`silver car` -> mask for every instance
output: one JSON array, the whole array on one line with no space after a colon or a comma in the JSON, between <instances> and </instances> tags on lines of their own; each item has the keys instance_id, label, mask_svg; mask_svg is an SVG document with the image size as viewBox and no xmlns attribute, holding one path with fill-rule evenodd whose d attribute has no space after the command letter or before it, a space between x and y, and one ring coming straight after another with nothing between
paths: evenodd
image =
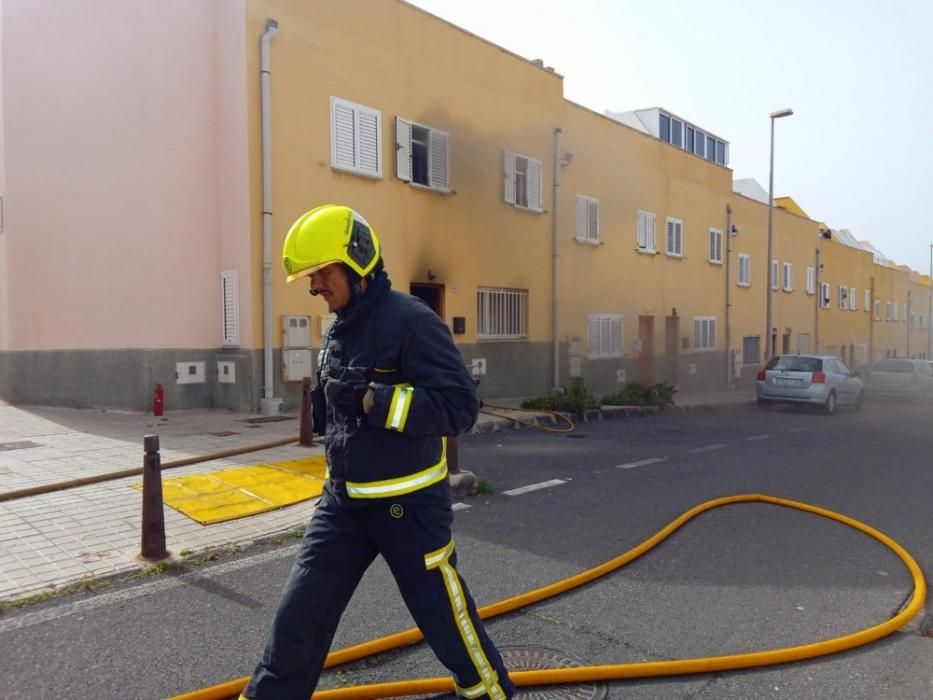
<instances>
[{"instance_id":1,"label":"silver car","mask_svg":"<svg viewBox=\"0 0 933 700\"><path fill-rule=\"evenodd\" d=\"M867 389L870 397L883 397L918 401L933 399L933 372L927 360L903 358L878 359L870 368Z\"/></svg>"},{"instance_id":2,"label":"silver car","mask_svg":"<svg viewBox=\"0 0 933 700\"><path fill-rule=\"evenodd\" d=\"M857 373L849 368L841 359L835 356L799 355L779 355L772 358L758 374L756 381L756 395L759 408L765 409L778 403L813 405L820 408L827 414L833 414L840 405L859 409L863 402L865 388Z\"/></svg>"}]
</instances>

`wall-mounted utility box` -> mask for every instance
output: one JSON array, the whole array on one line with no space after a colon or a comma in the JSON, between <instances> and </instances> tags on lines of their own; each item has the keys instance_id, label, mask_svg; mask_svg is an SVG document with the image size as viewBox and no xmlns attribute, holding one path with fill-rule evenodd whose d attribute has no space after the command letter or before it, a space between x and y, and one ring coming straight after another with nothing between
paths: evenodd
<instances>
[{"instance_id":1,"label":"wall-mounted utility box","mask_svg":"<svg viewBox=\"0 0 933 700\"><path fill-rule=\"evenodd\" d=\"M206 381L205 372L205 367L206 363L202 361L184 362L176 363L176 384L190 384L203 383Z\"/></svg>"},{"instance_id":2,"label":"wall-mounted utility box","mask_svg":"<svg viewBox=\"0 0 933 700\"><path fill-rule=\"evenodd\" d=\"M616 379L617 383L624 384L626 381L626 369L618 369L616 372Z\"/></svg>"},{"instance_id":3,"label":"wall-mounted utility box","mask_svg":"<svg viewBox=\"0 0 933 700\"><path fill-rule=\"evenodd\" d=\"M464 334L466 331L466 317L453 317L453 334Z\"/></svg>"},{"instance_id":4,"label":"wall-mounted utility box","mask_svg":"<svg viewBox=\"0 0 933 700\"><path fill-rule=\"evenodd\" d=\"M283 331L283 340L282 344L283 348L303 348L311 346L311 339L310 316L290 316L286 315L282 317Z\"/></svg>"},{"instance_id":5,"label":"wall-mounted utility box","mask_svg":"<svg viewBox=\"0 0 933 700\"><path fill-rule=\"evenodd\" d=\"M217 361L217 379L219 383L232 384L236 384L235 369L235 362L231 361Z\"/></svg>"}]
</instances>

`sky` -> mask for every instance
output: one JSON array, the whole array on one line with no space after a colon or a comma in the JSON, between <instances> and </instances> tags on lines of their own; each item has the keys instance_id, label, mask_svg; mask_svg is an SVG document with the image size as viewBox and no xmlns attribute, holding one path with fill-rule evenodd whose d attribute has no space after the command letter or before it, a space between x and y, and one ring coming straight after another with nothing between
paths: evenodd
<instances>
[{"instance_id":1,"label":"sky","mask_svg":"<svg viewBox=\"0 0 933 700\"><path fill-rule=\"evenodd\" d=\"M868 240L892 260L925 274L929 273L933 220L926 211L933 201L933 46L928 34L933 23L933 3L926 0L786 0L781 3L744 0L406 0L524 58L540 58L564 77L564 97L600 113L660 106L730 141L730 163L735 179L753 178L768 190L770 113L788 107L795 115L775 121L774 195L792 196L811 218L850 231L860 240Z\"/></svg>"}]
</instances>

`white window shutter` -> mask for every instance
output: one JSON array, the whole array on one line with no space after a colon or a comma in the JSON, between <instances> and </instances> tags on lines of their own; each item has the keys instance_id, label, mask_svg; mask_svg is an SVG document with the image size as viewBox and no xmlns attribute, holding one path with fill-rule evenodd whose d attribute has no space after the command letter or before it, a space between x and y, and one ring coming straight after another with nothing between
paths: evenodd
<instances>
[{"instance_id":1,"label":"white window shutter","mask_svg":"<svg viewBox=\"0 0 933 700\"><path fill-rule=\"evenodd\" d=\"M240 346L239 327L238 282L238 273L235 269L221 272L221 292L223 329L222 334L224 347Z\"/></svg>"},{"instance_id":2,"label":"white window shutter","mask_svg":"<svg viewBox=\"0 0 933 700\"><path fill-rule=\"evenodd\" d=\"M638 212L637 229L637 245L639 249L648 249L647 228L647 212Z\"/></svg>"},{"instance_id":3,"label":"white window shutter","mask_svg":"<svg viewBox=\"0 0 933 700\"><path fill-rule=\"evenodd\" d=\"M589 329L589 354L594 355L599 354L600 342L600 317L590 315L588 324Z\"/></svg>"},{"instance_id":4,"label":"white window shutter","mask_svg":"<svg viewBox=\"0 0 933 700\"><path fill-rule=\"evenodd\" d=\"M675 252L674 245L674 221L668 219L666 226L666 250L669 254Z\"/></svg>"},{"instance_id":5,"label":"white window shutter","mask_svg":"<svg viewBox=\"0 0 933 700\"><path fill-rule=\"evenodd\" d=\"M623 320L622 316L613 316L610 321L611 331L611 341L609 351L612 354L621 354L623 350Z\"/></svg>"},{"instance_id":6,"label":"white window shutter","mask_svg":"<svg viewBox=\"0 0 933 700\"><path fill-rule=\"evenodd\" d=\"M515 205L515 153L507 151L504 154L504 196L505 202Z\"/></svg>"},{"instance_id":7,"label":"white window shutter","mask_svg":"<svg viewBox=\"0 0 933 700\"><path fill-rule=\"evenodd\" d=\"M576 195L576 214L575 218L576 226L576 238L582 240L588 238L588 202L586 198L580 195Z\"/></svg>"},{"instance_id":8,"label":"white window shutter","mask_svg":"<svg viewBox=\"0 0 933 700\"><path fill-rule=\"evenodd\" d=\"M850 288L849 295L849 305L851 311L857 311L857 292L856 288Z\"/></svg>"},{"instance_id":9,"label":"white window shutter","mask_svg":"<svg viewBox=\"0 0 933 700\"><path fill-rule=\"evenodd\" d=\"M599 201L595 199L591 199L588 204L587 213L588 211L588 235L591 241L599 241Z\"/></svg>"},{"instance_id":10,"label":"white window shutter","mask_svg":"<svg viewBox=\"0 0 933 700\"><path fill-rule=\"evenodd\" d=\"M381 146L381 113L375 110L359 107L358 112L359 158L358 169L364 173L381 177L382 171Z\"/></svg>"},{"instance_id":11,"label":"white window shutter","mask_svg":"<svg viewBox=\"0 0 933 700\"><path fill-rule=\"evenodd\" d=\"M396 173L398 178L403 181L410 182L412 177L412 170L411 157L412 149L411 145L412 131L412 124L409 122L398 117L396 119L396 153L397 169Z\"/></svg>"},{"instance_id":12,"label":"white window shutter","mask_svg":"<svg viewBox=\"0 0 933 700\"><path fill-rule=\"evenodd\" d=\"M648 212L647 217L647 246L649 250L654 251L656 250L656 214Z\"/></svg>"},{"instance_id":13,"label":"white window shutter","mask_svg":"<svg viewBox=\"0 0 933 700\"><path fill-rule=\"evenodd\" d=\"M675 224L675 251L677 255L683 255L683 230L682 232L683 225L681 221L677 221Z\"/></svg>"},{"instance_id":14,"label":"white window shutter","mask_svg":"<svg viewBox=\"0 0 933 700\"><path fill-rule=\"evenodd\" d=\"M447 133L431 129L430 135L429 184L432 188L445 191L449 191L449 137Z\"/></svg>"},{"instance_id":15,"label":"white window shutter","mask_svg":"<svg viewBox=\"0 0 933 700\"><path fill-rule=\"evenodd\" d=\"M356 166L355 159L356 146L355 139L355 110L349 105L332 97L331 101L332 105L332 166L334 167L353 170Z\"/></svg>"},{"instance_id":16,"label":"white window shutter","mask_svg":"<svg viewBox=\"0 0 933 700\"><path fill-rule=\"evenodd\" d=\"M540 161L528 158L528 208L533 210L540 211L543 209L543 167Z\"/></svg>"}]
</instances>

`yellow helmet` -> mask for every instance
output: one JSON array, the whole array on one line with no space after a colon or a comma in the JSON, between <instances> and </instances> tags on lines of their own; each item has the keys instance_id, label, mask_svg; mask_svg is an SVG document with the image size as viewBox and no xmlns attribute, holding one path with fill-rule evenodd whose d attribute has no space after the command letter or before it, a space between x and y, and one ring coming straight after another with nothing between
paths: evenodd
<instances>
[{"instance_id":1,"label":"yellow helmet","mask_svg":"<svg viewBox=\"0 0 933 700\"><path fill-rule=\"evenodd\" d=\"M310 210L295 221L286 236L283 247L283 265L289 282L307 276L327 265L334 263L345 263L361 277L365 277L373 271L380 259L381 251L378 239L371 227L359 213L347 206L327 204Z\"/></svg>"}]
</instances>

